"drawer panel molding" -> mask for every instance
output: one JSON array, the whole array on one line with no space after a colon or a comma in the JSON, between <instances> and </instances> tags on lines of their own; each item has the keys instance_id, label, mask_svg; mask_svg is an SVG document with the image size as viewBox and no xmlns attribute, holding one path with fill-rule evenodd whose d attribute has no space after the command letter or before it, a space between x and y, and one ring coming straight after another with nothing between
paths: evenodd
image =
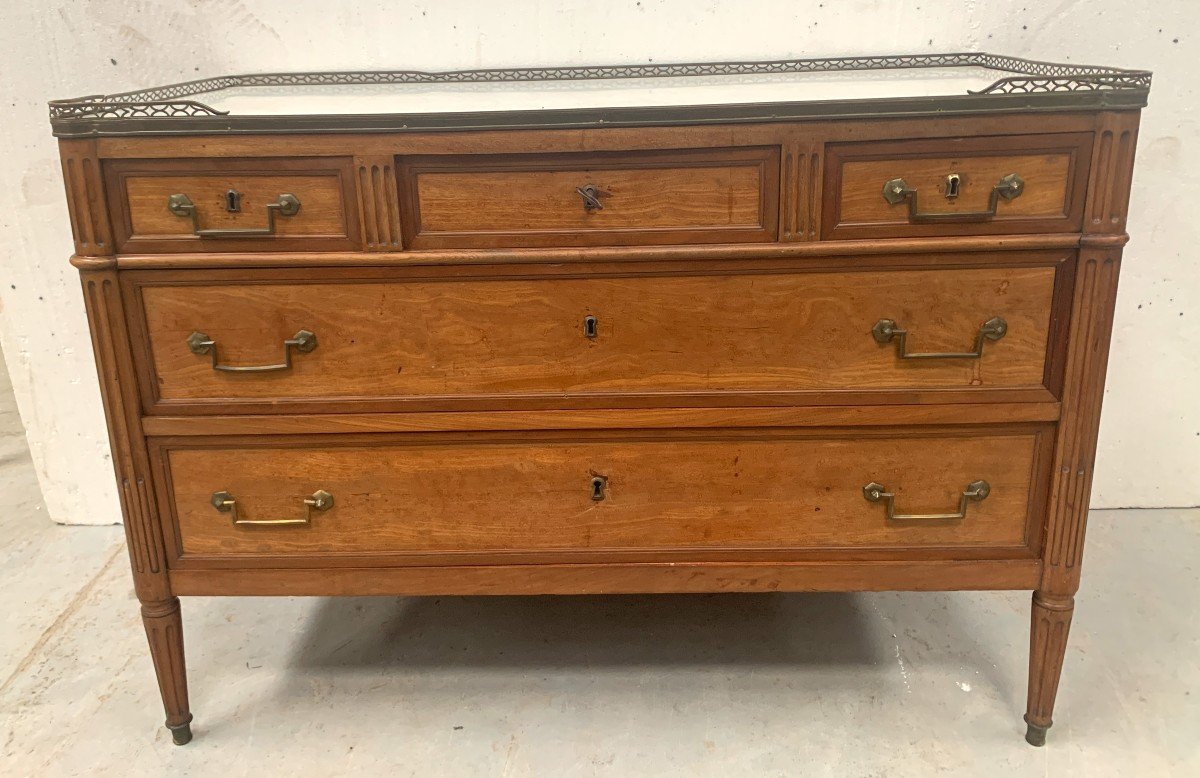
<instances>
[{"instance_id":1,"label":"drawer panel molding","mask_svg":"<svg viewBox=\"0 0 1200 778\"><path fill-rule=\"evenodd\" d=\"M193 439L155 446L180 559L376 554L419 555L539 555L543 559L583 552L769 552L839 550L978 550L1028 557L1037 539L1031 519L1044 495L1048 439L1045 426L1001 429L833 431L730 431L649 438L617 433L538 435L514 438L378 437L369 443L324 437L251 440Z\"/></svg>"}]
</instances>

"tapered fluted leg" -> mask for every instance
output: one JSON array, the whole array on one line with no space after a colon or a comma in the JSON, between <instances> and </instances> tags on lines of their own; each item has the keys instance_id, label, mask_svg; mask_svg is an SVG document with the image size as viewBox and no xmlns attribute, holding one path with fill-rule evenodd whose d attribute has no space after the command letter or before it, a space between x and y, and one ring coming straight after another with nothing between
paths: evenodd
<instances>
[{"instance_id":1,"label":"tapered fluted leg","mask_svg":"<svg viewBox=\"0 0 1200 778\"><path fill-rule=\"evenodd\" d=\"M1036 591L1032 599L1032 618L1028 697L1025 720L1028 725L1026 739L1031 745L1040 746L1045 744L1047 731L1052 723L1052 714L1062 669L1073 608L1073 597L1055 597Z\"/></svg>"},{"instance_id":2,"label":"tapered fluted leg","mask_svg":"<svg viewBox=\"0 0 1200 778\"><path fill-rule=\"evenodd\" d=\"M166 715L166 727L171 731L173 742L177 745L184 745L192 739L190 724L192 717L189 707L180 606L178 598L173 597L162 601L143 602L141 610L153 662Z\"/></svg>"}]
</instances>

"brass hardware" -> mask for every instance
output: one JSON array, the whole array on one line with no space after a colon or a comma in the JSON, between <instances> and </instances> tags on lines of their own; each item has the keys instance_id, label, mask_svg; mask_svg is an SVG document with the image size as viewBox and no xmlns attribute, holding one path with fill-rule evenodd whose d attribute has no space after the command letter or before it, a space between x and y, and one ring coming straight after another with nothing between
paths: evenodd
<instances>
[{"instance_id":1,"label":"brass hardware","mask_svg":"<svg viewBox=\"0 0 1200 778\"><path fill-rule=\"evenodd\" d=\"M911 353L907 352L907 330L900 329L895 321L890 319L881 319L872 327L872 334L877 343L884 344L894 340L896 344L897 358L905 359L981 358L985 340L997 341L1007 334L1007 323L1002 317L993 317L984 322L979 328L971 352L939 352Z\"/></svg>"},{"instance_id":2,"label":"brass hardware","mask_svg":"<svg viewBox=\"0 0 1200 778\"><path fill-rule=\"evenodd\" d=\"M591 499L594 501L600 501L605 499L606 488L608 479L603 476L596 476L591 479L590 485L591 493Z\"/></svg>"},{"instance_id":3,"label":"brass hardware","mask_svg":"<svg viewBox=\"0 0 1200 778\"><path fill-rule=\"evenodd\" d=\"M207 134L282 132L360 132L489 129L530 129L662 125L693 123L784 121L799 118L870 117L1042 112L1086 108L1116 109L1145 107L1152 77L1149 71L1035 61L983 52L711 63L667 63L442 71L381 71L255 74L222 76L116 94L92 95L50 102L51 123L57 137L87 137L158 133L166 121L167 132ZM781 103L534 111L364 115L240 116L207 105L198 98L218 98L227 89L281 86L545 82L666 77L723 77L742 75L895 70L899 72L942 67L973 67L992 71L993 83L976 91L918 99L903 97L834 101L823 100Z\"/></svg>"},{"instance_id":4,"label":"brass hardware","mask_svg":"<svg viewBox=\"0 0 1200 778\"><path fill-rule=\"evenodd\" d=\"M1024 180L1015 173L1004 176L992 189L987 210L971 212L919 212L917 190L910 187L903 178L892 179L884 184L882 194L887 202L894 205L907 201L909 221L914 223L947 222L972 222L987 221L995 217L1000 200L1011 201L1023 193L1025 185ZM950 177L962 182L955 173L947 179L947 189L946 196L950 199Z\"/></svg>"},{"instance_id":5,"label":"brass hardware","mask_svg":"<svg viewBox=\"0 0 1200 778\"><path fill-rule=\"evenodd\" d=\"M186 342L193 353L200 355L210 354L213 370L229 372L255 373L285 370L292 368L292 348L302 353L311 353L317 346L317 340L314 333L302 329L291 338L283 341L284 353L284 362L277 364L254 366L239 366L223 365L218 363L217 346L216 342L204 333L194 332L188 337Z\"/></svg>"},{"instance_id":6,"label":"brass hardware","mask_svg":"<svg viewBox=\"0 0 1200 778\"><path fill-rule=\"evenodd\" d=\"M232 213L241 211L241 193L235 190L231 189L224 194L225 204L225 210Z\"/></svg>"},{"instance_id":7,"label":"brass hardware","mask_svg":"<svg viewBox=\"0 0 1200 778\"><path fill-rule=\"evenodd\" d=\"M584 318L583 324L584 336L590 339L596 339L598 332L598 323L597 318L593 315L589 315Z\"/></svg>"},{"instance_id":8,"label":"brass hardware","mask_svg":"<svg viewBox=\"0 0 1200 778\"><path fill-rule=\"evenodd\" d=\"M599 198L605 194L594 185L589 184L582 187L577 187L576 191L582 198L585 211L590 212L603 209L604 207Z\"/></svg>"},{"instance_id":9,"label":"brass hardware","mask_svg":"<svg viewBox=\"0 0 1200 778\"><path fill-rule=\"evenodd\" d=\"M201 238L237 238L267 236L274 235L276 224L275 218L276 214L286 217L294 216L300 209L300 201L295 195L286 193L280 194L276 202L267 204L267 225L261 228L214 229L201 229L197 208L186 194L179 193L170 195L167 206L169 211L177 216L191 218L194 234ZM231 211L240 210L241 195L232 190L225 195L226 210ZM230 208L231 202L238 207ZM231 199L230 195L236 196Z\"/></svg>"},{"instance_id":10,"label":"brass hardware","mask_svg":"<svg viewBox=\"0 0 1200 778\"><path fill-rule=\"evenodd\" d=\"M958 197L960 193L961 181L961 176L956 173L951 173L946 178L944 195L946 199L954 199Z\"/></svg>"},{"instance_id":11,"label":"brass hardware","mask_svg":"<svg viewBox=\"0 0 1200 778\"><path fill-rule=\"evenodd\" d=\"M863 487L863 493L866 500L870 502L884 502L886 521L929 520L956 520L965 518L969 501L981 501L987 498L990 493L990 486L985 480L977 480L970 483L961 494L957 512L950 514L896 514L895 509L895 495L887 491L885 487L878 483L872 482Z\"/></svg>"},{"instance_id":12,"label":"brass hardware","mask_svg":"<svg viewBox=\"0 0 1200 778\"><path fill-rule=\"evenodd\" d=\"M324 490L319 490L303 500L304 508L304 518L286 519L262 520L241 519L239 515L237 502L229 491L219 491L212 494L211 503L217 511L230 513L233 525L238 526L272 526L295 525L310 525L312 521L312 514L314 510L323 512L333 507L334 499L330 493Z\"/></svg>"}]
</instances>

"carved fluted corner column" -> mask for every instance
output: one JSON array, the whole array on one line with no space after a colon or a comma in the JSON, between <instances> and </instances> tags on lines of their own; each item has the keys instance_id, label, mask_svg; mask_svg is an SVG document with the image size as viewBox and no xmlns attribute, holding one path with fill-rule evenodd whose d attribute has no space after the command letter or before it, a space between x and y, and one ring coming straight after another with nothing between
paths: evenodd
<instances>
[{"instance_id":1,"label":"carved fluted corner column","mask_svg":"<svg viewBox=\"0 0 1200 778\"><path fill-rule=\"evenodd\" d=\"M135 392L121 392L122 386L133 386L135 381L117 272L109 259L76 257L74 263L80 270L109 435L135 589L142 606L143 619L168 721L175 744L185 744L191 737L179 601L171 593L165 561L165 545L155 507L148 457L142 436L141 419Z\"/></svg>"},{"instance_id":2,"label":"carved fluted corner column","mask_svg":"<svg viewBox=\"0 0 1200 778\"><path fill-rule=\"evenodd\" d=\"M1043 575L1032 602L1030 673L1026 716L1028 742L1037 746L1045 744L1061 674L1081 568L1105 380L1123 247L1127 240L1125 228L1138 122L1137 112L1099 114L1093 150L1085 222L1076 271L1069 329L1065 387L1055 452L1056 469L1051 492L1043 548Z\"/></svg>"},{"instance_id":3,"label":"carved fluted corner column","mask_svg":"<svg viewBox=\"0 0 1200 778\"><path fill-rule=\"evenodd\" d=\"M166 715L166 727L171 731L173 742L177 745L184 745L192 739L190 724L192 717L189 706L185 663L180 604L178 598L172 597L166 600L154 602L143 602L141 608L143 621Z\"/></svg>"}]
</instances>

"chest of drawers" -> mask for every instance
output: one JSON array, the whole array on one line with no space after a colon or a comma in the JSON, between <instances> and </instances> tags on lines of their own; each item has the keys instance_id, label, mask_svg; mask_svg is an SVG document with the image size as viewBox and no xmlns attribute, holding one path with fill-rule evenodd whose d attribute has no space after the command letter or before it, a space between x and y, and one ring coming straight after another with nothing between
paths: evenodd
<instances>
[{"instance_id":1,"label":"chest of drawers","mask_svg":"<svg viewBox=\"0 0 1200 778\"><path fill-rule=\"evenodd\" d=\"M1076 591L1138 119L1149 88L1149 73L1028 62L984 54L934 57L507 71L244 76L50 104L112 443L133 572L170 728L179 744L191 739L179 595L373 595L1024 589L1033 593L1027 740L1041 745L1049 725ZM487 90L434 101L430 90L491 82ZM844 81L808 77L815 70L842 71ZM605 83L653 86L609 94ZM894 70L921 75L887 82Z\"/></svg>"}]
</instances>

